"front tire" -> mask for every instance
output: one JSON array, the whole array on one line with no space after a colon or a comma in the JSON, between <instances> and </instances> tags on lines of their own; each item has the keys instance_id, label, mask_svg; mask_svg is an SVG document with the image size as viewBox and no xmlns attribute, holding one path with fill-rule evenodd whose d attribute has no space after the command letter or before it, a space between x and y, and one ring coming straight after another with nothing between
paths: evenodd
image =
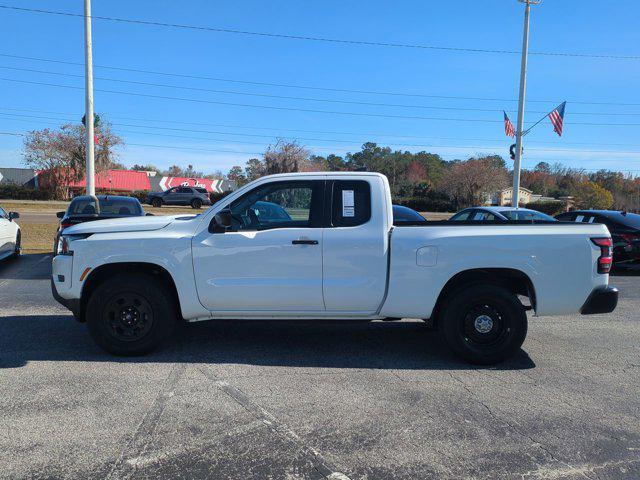
<instances>
[{"instance_id":1,"label":"front tire","mask_svg":"<svg viewBox=\"0 0 640 480\"><path fill-rule=\"evenodd\" d=\"M161 199L159 198L153 198L151 202L152 206L156 208L161 208L163 203Z\"/></svg>"},{"instance_id":2,"label":"front tire","mask_svg":"<svg viewBox=\"0 0 640 480\"><path fill-rule=\"evenodd\" d=\"M194 209L200 209L202 206L202 200L198 199L193 199L191 202L191 207Z\"/></svg>"},{"instance_id":3,"label":"front tire","mask_svg":"<svg viewBox=\"0 0 640 480\"><path fill-rule=\"evenodd\" d=\"M446 300L439 322L439 327L442 338L454 353L470 363L485 365L499 363L513 356L521 347L526 337L528 326L526 312L516 295L501 286L493 285L472 285L457 289Z\"/></svg>"},{"instance_id":4,"label":"front tire","mask_svg":"<svg viewBox=\"0 0 640 480\"><path fill-rule=\"evenodd\" d=\"M103 349L115 355L130 356L147 354L157 348L171 333L175 326L177 317L171 294L163 284L150 275L138 274L117 275L100 284L91 294L86 307L86 319L90 334L96 343Z\"/></svg>"},{"instance_id":5,"label":"front tire","mask_svg":"<svg viewBox=\"0 0 640 480\"><path fill-rule=\"evenodd\" d=\"M21 255L22 248L21 243L21 233L19 229L16 235L14 254L15 259Z\"/></svg>"}]
</instances>

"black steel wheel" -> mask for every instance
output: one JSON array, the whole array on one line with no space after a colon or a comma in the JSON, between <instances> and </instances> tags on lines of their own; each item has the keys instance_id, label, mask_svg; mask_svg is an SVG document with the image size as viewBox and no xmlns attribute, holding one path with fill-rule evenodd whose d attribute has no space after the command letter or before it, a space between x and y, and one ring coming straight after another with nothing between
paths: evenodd
<instances>
[{"instance_id":1,"label":"black steel wheel","mask_svg":"<svg viewBox=\"0 0 640 480\"><path fill-rule=\"evenodd\" d=\"M125 292L119 292L105 302L103 310L103 321L107 327L107 331L114 339L124 342L135 342L145 337L152 328L154 320L154 312L148 300L144 297L137 293Z\"/></svg>"},{"instance_id":2,"label":"black steel wheel","mask_svg":"<svg viewBox=\"0 0 640 480\"><path fill-rule=\"evenodd\" d=\"M512 356L518 351L526 338L527 328L527 319L525 310L515 294L500 286L476 284L458 289L448 297L439 320L439 329L444 340L455 353L469 362L479 364L493 364L503 361Z\"/></svg>"},{"instance_id":3,"label":"black steel wheel","mask_svg":"<svg viewBox=\"0 0 640 480\"><path fill-rule=\"evenodd\" d=\"M150 275L134 273L113 276L103 282L93 290L88 300L86 310L86 319L90 334L96 343L105 350L116 355L139 355L148 353L158 347L172 332L177 320L177 310L173 300L174 296L158 279Z\"/></svg>"}]
</instances>

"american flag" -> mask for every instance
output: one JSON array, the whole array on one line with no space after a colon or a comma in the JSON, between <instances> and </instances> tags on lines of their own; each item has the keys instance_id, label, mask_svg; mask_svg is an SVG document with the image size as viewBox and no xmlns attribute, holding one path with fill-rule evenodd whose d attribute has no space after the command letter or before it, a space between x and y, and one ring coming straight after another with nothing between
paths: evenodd
<instances>
[{"instance_id":1,"label":"american flag","mask_svg":"<svg viewBox=\"0 0 640 480\"><path fill-rule=\"evenodd\" d=\"M505 134L510 137L515 137L516 132L514 127L512 123L506 113L506 112L503 111L504 116Z\"/></svg>"},{"instance_id":2,"label":"american flag","mask_svg":"<svg viewBox=\"0 0 640 480\"><path fill-rule=\"evenodd\" d=\"M566 101L561 104L549 114L550 121L553 125L555 131L561 138L563 131L563 124L565 111Z\"/></svg>"}]
</instances>

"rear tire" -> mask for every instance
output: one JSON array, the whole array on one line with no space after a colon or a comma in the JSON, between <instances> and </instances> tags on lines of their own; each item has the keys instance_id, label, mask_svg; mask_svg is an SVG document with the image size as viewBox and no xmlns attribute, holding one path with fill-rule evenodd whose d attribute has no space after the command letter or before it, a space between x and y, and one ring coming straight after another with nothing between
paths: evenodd
<instances>
[{"instance_id":1,"label":"rear tire","mask_svg":"<svg viewBox=\"0 0 640 480\"><path fill-rule=\"evenodd\" d=\"M154 351L171 333L175 326L177 317L175 306L172 300L173 296L162 283L149 275L139 274L115 275L102 283L92 293L86 306L86 320L90 334L96 343L103 349L115 355L128 356L141 355Z\"/></svg>"},{"instance_id":2,"label":"rear tire","mask_svg":"<svg viewBox=\"0 0 640 480\"><path fill-rule=\"evenodd\" d=\"M193 199L191 202L191 207L194 209L200 209L202 206L202 200L198 199Z\"/></svg>"},{"instance_id":3,"label":"rear tire","mask_svg":"<svg viewBox=\"0 0 640 480\"><path fill-rule=\"evenodd\" d=\"M456 355L471 363L485 365L499 363L513 356L521 347L526 337L528 326L526 312L516 295L501 286L493 285L471 285L456 290L447 298L439 322L440 333L444 341Z\"/></svg>"},{"instance_id":4,"label":"rear tire","mask_svg":"<svg viewBox=\"0 0 640 480\"><path fill-rule=\"evenodd\" d=\"M161 199L157 198L153 198L151 202L152 206L156 208L161 208L163 203Z\"/></svg>"}]
</instances>

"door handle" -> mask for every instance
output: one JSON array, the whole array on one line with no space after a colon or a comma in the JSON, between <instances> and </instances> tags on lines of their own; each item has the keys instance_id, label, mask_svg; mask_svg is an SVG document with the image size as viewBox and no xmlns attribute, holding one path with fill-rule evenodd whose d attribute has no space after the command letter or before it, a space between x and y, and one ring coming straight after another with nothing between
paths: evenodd
<instances>
[{"instance_id":1,"label":"door handle","mask_svg":"<svg viewBox=\"0 0 640 480\"><path fill-rule=\"evenodd\" d=\"M319 241L315 240L293 240L291 243L294 245L317 245Z\"/></svg>"}]
</instances>

